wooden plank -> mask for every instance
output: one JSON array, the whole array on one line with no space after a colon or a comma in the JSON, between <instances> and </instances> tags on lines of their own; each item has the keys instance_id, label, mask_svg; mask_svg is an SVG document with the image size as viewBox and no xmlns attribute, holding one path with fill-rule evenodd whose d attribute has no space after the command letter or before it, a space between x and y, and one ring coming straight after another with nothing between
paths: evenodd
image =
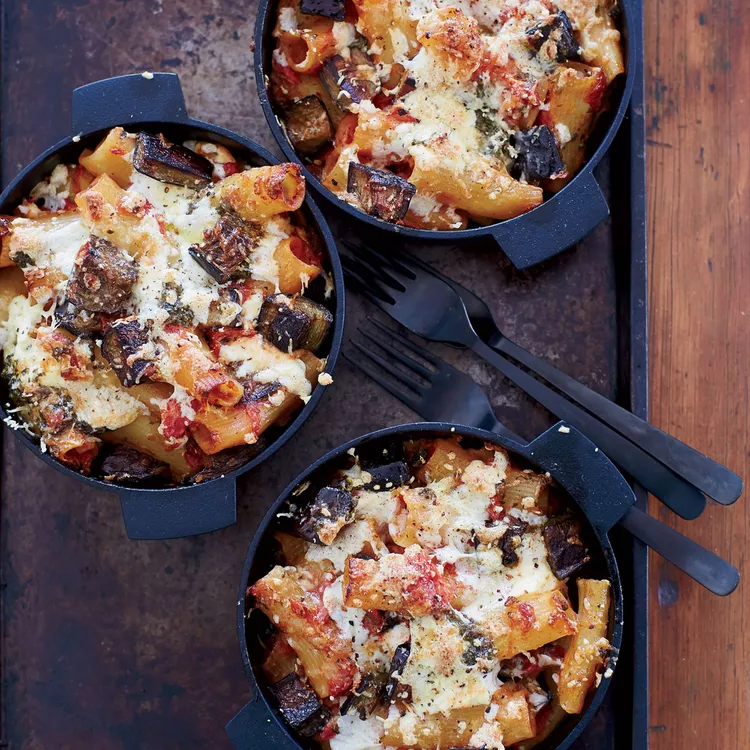
<instances>
[{"instance_id":1,"label":"wooden plank","mask_svg":"<svg viewBox=\"0 0 750 750\"><path fill-rule=\"evenodd\" d=\"M749 35L750 7L744 0L657 0L646 4L646 28L650 282L650 329L651 421L747 477L749 472L748 375L750 368L750 252L750 115L745 88L750 74ZM713 750L733 750L750 747L747 661L750 643L745 621L750 603L750 584L746 577L734 596L719 601L657 558L653 558L651 589L651 748L657 750L709 747ZM744 561L750 513L743 499L733 508L710 507L698 523L681 522L655 502L651 511L741 567Z\"/></svg>"}]
</instances>

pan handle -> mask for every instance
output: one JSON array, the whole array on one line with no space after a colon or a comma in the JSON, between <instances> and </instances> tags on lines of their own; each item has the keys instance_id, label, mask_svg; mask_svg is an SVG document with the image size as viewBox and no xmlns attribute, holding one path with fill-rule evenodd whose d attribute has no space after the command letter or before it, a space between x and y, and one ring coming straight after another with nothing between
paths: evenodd
<instances>
[{"instance_id":1,"label":"pan handle","mask_svg":"<svg viewBox=\"0 0 750 750\"><path fill-rule=\"evenodd\" d=\"M126 126L130 122L156 122L179 123L189 121L179 77L172 73L145 73L119 76L90 83L74 90L72 100L72 131L74 135L87 135L96 131L120 125Z\"/></svg>"},{"instance_id":2,"label":"pan handle","mask_svg":"<svg viewBox=\"0 0 750 750\"><path fill-rule=\"evenodd\" d=\"M722 596L730 595L737 587L740 577L739 571L730 563L663 523L632 506L619 523L633 535L696 581L713 593Z\"/></svg>"},{"instance_id":3,"label":"pan handle","mask_svg":"<svg viewBox=\"0 0 750 750\"><path fill-rule=\"evenodd\" d=\"M197 485L181 488L155 490L139 489L118 489L127 534L130 539L147 540L179 538L211 532L233 524L236 520L236 481L230 477L211 481L205 485Z\"/></svg>"},{"instance_id":4,"label":"pan handle","mask_svg":"<svg viewBox=\"0 0 750 750\"><path fill-rule=\"evenodd\" d=\"M635 502L633 490L611 461L586 436L561 421L529 443L523 452L537 464L552 474L556 479L573 497L585 512L591 524L606 535Z\"/></svg>"},{"instance_id":5,"label":"pan handle","mask_svg":"<svg viewBox=\"0 0 750 750\"><path fill-rule=\"evenodd\" d=\"M274 748L274 750L299 750L299 745L279 723L275 716L271 714L257 692L254 697L245 705L225 727L225 731L236 750L255 750L255 748Z\"/></svg>"},{"instance_id":6,"label":"pan handle","mask_svg":"<svg viewBox=\"0 0 750 750\"><path fill-rule=\"evenodd\" d=\"M491 233L503 251L518 269L524 269L551 258L577 242L594 230L609 214L608 204L590 169L578 174L568 186L533 210L514 219L491 226Z\"/></svg>"}]
</instances>

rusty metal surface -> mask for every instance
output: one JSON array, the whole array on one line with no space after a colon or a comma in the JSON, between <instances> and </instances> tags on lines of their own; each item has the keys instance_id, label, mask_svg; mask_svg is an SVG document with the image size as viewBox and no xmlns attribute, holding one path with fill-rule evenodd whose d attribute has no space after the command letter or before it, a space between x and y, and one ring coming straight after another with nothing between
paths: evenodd
<instances>
[{"instance_id":1,"label":"rusty metal surface","mask_svg":"<svg viewBox=\"0 0 750 750\"><path fill-rule=\"evenodd\" d=\"M247 699L247 686L238 656L234 618L236 591L244 553L258 519L272 499L306 464L340 442L371 429L416 419L413 414L341 361L334 374L335 382L318 410L283 452L242 480L238 525L202 538L168 542L130 542L125 536L116 499L70 480L37 460L6 432L3 436L0 523L2 527L2 741L15 750L95 748L99 750L156 750L230 747L222 726ZM255 97L250 46L254 16L253 2L206 0L5 0L3 4L2 184L44 148L69 133L70 90L97 78L146 70L173 71L180 75L191 115L237 130L276 152ZM615 398L623 363L618 360L618 273L611 221L606 223L576 249L530 272L516 273L490 243L483 247L430 249L423 254L488 300L508 335L605 395ZM529 438L550 423L549 416L474 356L435 347L487 389L502 421ZM348 306L348 336L372 310L351 295ZM607 193L607 160L598 173ZM599 732L606 732L607 716L601 715Z\"/></svg>"}]
</instances>

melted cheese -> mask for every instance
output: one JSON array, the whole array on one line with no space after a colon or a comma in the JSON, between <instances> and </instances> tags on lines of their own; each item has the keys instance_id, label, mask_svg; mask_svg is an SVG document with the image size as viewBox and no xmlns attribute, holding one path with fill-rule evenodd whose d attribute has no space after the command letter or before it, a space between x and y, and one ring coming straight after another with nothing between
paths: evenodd
<instances>
[{"instance_id":1,"label":"melted cheese","mask_svg":"<svg viewBox=\"0 0 750 750\"><path fill-rule=\"evenodd\" d=\"M346 56L350 56L349 48L356 39L356 29L353 24L345 22L334 22L332 32L335 43L336 54Z\"/></svg>"},{"instance_id":2,"label":"melted cheese","mask_svg":"<svg viewBox=\"0 0 750 750\"><path fill-rule=\"evenodd\" d=\"M481 493L490 498L495 495L497 486L505 481L509 466L507 454L495 450L492 464L488 465L478 460L472 461L464 470L461 477L462 481L472 492Z\"/></svg>"},{"instance_id":3,"label":"melted cheese","mask_svg":"<svg viewBox=\"0 0 750 750\"><path fill-rule=\"evenodd\" d=\"M383 721L374 715L362 721L357 714L353 711L348 714L337 718L337 725L338 733L330 739L331 750L380 750L383 731Z\"/></svg>"},{"instance_id":4,"label":"melted cheese","mask_svg":"<svg viewBox=\"0 0 750 750\"><path fill-rule=\"evenodd\" d=\"M398 682L386 717L382 703L374 715L363 721L354 709L335 719L337 732L330 741L332 750L381 750L386 736L389 742L410 747L435 747L435 731L446 720L462 735L461 746L503 749L503 703L492 700L513 662L498 662L496 626L508 610L508 598L559 591L561 585L549 567L542 529L546 517L534 514L533 523L524 528L515 550L518 560L508 565L503 563L504 553L497 545L514 520L528 515L528 511L511 511L499 522L490 521L486 511L509 472L507 452L497 449L490 462L472 461L462 470L422 488L411 482L384 492L363 490L373 477L357 463L333 476L333 484L347 489L356 501L355 521L341 530L331 546L308 545L298 575L303 580L306 563L310 574L309 591L320 591L320 569L327 571L326 580L337 577L323 587L322 604L344 640L351 644L360 677L386 672ZM432 541L424 547L394 548L392 543L407 546L387 533L388 524L417 507L409 502L413 494L425 492L427 502L418 507L420 542ZM380 633L379 614L344 605L344 582L349 602L364 605L356 589L394 591L399 595L376 602L391 602L400 623ZM373 549L364 551L378 559L373 571L352 574L348 580L342 574L348 557L360 554L367 542ZM529 676L527 702L532 716L546 704L547 696ZM401 644L409 644L408 659L400 672L393 669L393 655ZM559 669L560 663L534 652L527 657L534 663ZM404 603L410 596L416 602L423 593L431 604L425 608L411 608ZM468 534L479 529L484 542L476 546ZM404 561L419 554L423 564L409 567ZM440 588L440 597L430 598Z\"/></svg>"},{"instance_id":5,"label":"melted cheese","mask_svg":"<svg viewBox=\"0 0 750 750\"><path fill-rule=\"evenodd\" d=\"M469 746L479 748L492 748L492 750L504 750L502 726L499 722L494 721L498 711L498 704L492 704L486 720L480 728L471 737L469 741Z\"/></svg>"},{"instance_id":6,"label":"melted cheese","mask_svg":"<svg viewBox=\"0 0 750 750\"><path fill-rule=\"evenodd\" d=\"M510 567L502 564L502 552L497 548L457 555L454 547L436 551L436 556L444 562L452 562L455 566L457 578L462 588L461 600L464 605L462 611L469 617L478 622L485 621L503 606L508 597L531 593L540 593L555 590L560 586L547 561L547 552L540 530L528 531L521 536L521 543L516 552L520 560Z\"/></svg>"},{"instance_id":7,"label":"melted cheese","mask_svg":"<svg viewBox=\"0 0 750 750\"><path fill-rule=\"evenodd\" d=\"M262 292L255 292L246 299L241 308L241 312L243 327L246 329L254 328L259 316L261 308L265 298Z\"/></svg>"},{"instance_id":8,"label":"melted cheese","mask_svg":"<svg viewBox=\"0 0 750 750\"><path fill-rule=\"evenodd\" d=\"M128 394L124 389L108 386L98 386L91 383L72 381L62 381L54 379L56 386L65 392L71 397L77 418L95 430L114 430L129 424L139 416L148 413L147 408L137 399ZM49 379L44 377L41 384L48 384Z\"/></svg>"},{"instance_id":9,"label":"melted cheese","mask_svg":"<svg viewBox=\"0 0 750 750\"><path fill-rule=\"evenodd\" d=\"M128 190L142 195L163 215L167 227L176 243L183 247L202 243L204 239L204 232L212 228L220 220L220 214L212 202L210 194L201 194L190 188L161 182L134 170L131 185Z\"/></svg>"},{"instance_id":10,"label":"melted cheese","mask_svg":"<svg viewBox=\"0 0 750 750\"><path fill-rule=\"evenodd\" d=\"M402 494L408 509L410 498L415 497L413 508L408 517L416 533L416 541L424 547L435 548L450 544L461 550L473 549L472 539L476 530L484 528L489 519L489 504L491 495L474 489L471 485L462 482L456 485L452 476L430 484L425 488L419 487L407 489Z\"/></svg>"},{"instance_id":11,"label":"melted cheese","mask_svg":"<svg viewBox=\"0 0 750 750\"><path fill-rule=\"evenodd\" d=\"M138 274L121 316L134 316L151 337L148 345L163 379L170 381L175 372L167 350L161 346L167 321L183 325L235 325L237 318L247 330L255 327L264 297L259 291L241 304L232 300L226 284L220 284L191 256L190 247L205 242L207 234L221 218L214 189L210 185L200 190L161 182L134 170L130 184L121 199L119 208L139 217L137 229L123 235L123 242L130 236L137 248L119 248L124 252L138 250ZM89 240L92 231L78 211L45 212L27 201L24 214L35 219L15 218L8 242L10 251L27 270L27 280L33 279L35 299L18 298L10 303L10 321L0 327L0 342L5 356L13 360L14 389L37 393L39 386L56 390L67 396L77 419L97 431L118 429L148 411L145 405L116 384L116 380L94 378L94 348L81 342L74 344L75 372L63 372L61 364L35 337L36 328L52 323L55 303L61 303L80 248ZM251 377L258 383L280 382L285 390L308 400L312 390L303 361L263 343L261 338L249 344L247 360L238 346L224 348L224 359L240 376ZM247 274L277 286L279 273L275 252L280 242L289 237L291 222L284 214L257 224L259 238L247 261ZM44 208L56 210L72 205L73 168L61 164L31 192L31 200L44 202ZM173 396L188 423L197 416L192 399L179 387ZM227 150L211 144L201 144L201 149L219 161L234 161ZM350 24L340 24L337 32L343 45L354 33ZM278 405L285 398L282 390L270 400ZM141 252L143 238L147 239L148 252Z\"/></svg>"},{"instance_id":12,"label":"melted cheese","mask_svg":"<svg viewBox=\"0 0 750 750\"><path fill-rule=\"evenodd\" d=\"M2 343L5 357L12 357L16 364L15 369L23 383L29 383L45 372L54 361L42 348L32 334L40 324L44 315L43 304L34 305L32 299L22 296L16 296L9 306L9 316L7 321L2 327Z\"/></svg>"},{"instance_id":13,"label":"melted cheese","mask_svg":"<svg viewBox=\"0 0 750 750\"><path fill-rule=\"evenodd\" d=\"M72 197L70 193L69 169L67 165L63 164L58 164L53 170L49 177L36 185L30 194L30 200L35 203L42 201L46 210L53 211L59 211L64 209L66 204L66 200Z\"/></svg>"},{"instance_id":14,"label":"melted cheese","mask_svg":"<svg viewBox=\"0 0 750 750\"><path fill-rule=\"evenodd\" d=\"M352 607L346 607L343 602L343 577L339 577L331 585L326 588L323 594L323 603L331 618L337 625L341 634L346 641L351 643L357 665L362 672L379 671L388 668L396 648L409 640L409 628L404 622L386 630L384 634L371 635L367 629L364 618L366 614L364 610Z\"/></svg>"},{"instance_id":15,"label":"melted cheese","mask_svg":"<svg viewBox=\"0 0 750 750\"><path fill-rule=\"evenodd\" d=\"M96 430L106 429L113 430L131 423L141 414L147 413L146 407L123 389L95 383L93 369L89 366L87 380L73 380L64 378L60 363L51 352L44 348L35 334L45 316L42 305L34 305L30 299L20 296L14 299L10 306L10 317L3 329L3 347L5 356L12 359L15 373L24 391L35 397L37 385L54 389L66 395L71 399L77 419ZM76 353L84 363L91 360L90 344L78 341L75 347Z\"/></svg>"},{"instance_id":16,"label":"melted cheese","mask_svg":"<svg viewBox=\"0 0 750 750\"><path fill-rule=\"evenodd\" d=\"M462 658L468 644L461 635L458 625L446 619L437 619L431 615L414 619L411 624L411 652L399 682L411 686L412 703L410 708L417 713L445 713L458 709L487 704L491 697L483 678L485 673L478 665L468 666Z\"/></svg>"},{"instance_id":17,"label":"melted cheese","mask_svg":"<svg viewBox=\"0 0 750 750\"><path fill-rule=\"evenodd\" d=\"M291 355L281 351L271 344L265 342L262 336L258 335L241 339L222 345L219 355L220 361L236 366L236 376L243 379L252 377L255 382L264 384L278 382L290 392L304 398L311 394L312 387L306 376L306 369L303 361Z\"/></svg>"},{"instance_id":18,"label":"melted cheese","mask_svg":"<svg viewBox=\"0 0 750 750\"><path fill-rule=\"evenodd\" d=\"M279 277L278 263L274 256L276 250L281 241L290 237L287 227L281 219L274 217L267 221L263 227L263 233L250 255L247 266L253 279L271 282L278 289Z\"/></svg>"},{"instance_id":19,"label":"melted cheese","mask_svg":"<svg viewBox=\"0 0 750 750\"><path fill-rule=\"evenodd\" d=\"M368 553L372 552L377 557L387 554L388 550L377 533L377 528L372 519L356 521L344 527L331 545L310 545L307 549L305 559L312 562L330 561L337 572L343 572L347 556L359 554L369 544Z\"/></svg>"},{"instance_id":20,"label":"melted cheese","mask_svg":"<svg viewBox=\"0 0 750 750\"><path fill-rule=\"evenodd\" d=\"M343 602L342 579L340 576L329 586L325 590L323 594L323 603L331 618L337 625L345 640L351 643L358 665L362 666L370 659L364 649L369 640L369 633L364 625L363 620L365 614L364 610L344 607Z\"/></svg>"},{"instance_id":21,"label":"melted cheese","mask_svg":"<svg viewBox=\"0 0 750 750\"><path fill-rule=\"evenodd\" d=\"M389 491L375 492L376 491L359 490L354 493L357 499L356 518L368 518L373 520L380 526L388 524L395 516L398 505L398 500L394 493Z\"/></svg>"},{"instance_id":22,"label":"melted cheese","mask_svg":"<svg viewBox=\"0 0 750 750\"><path fill-rule=\"evenodd\" d=\"M593 40L619 40L620 33L597 17L597 3L590 0L407 0L397 4L385 5L363 17L357 27L369 42L369 51L386 94L395 95L394 108L401 120L378 124L373 135L368 135L368 116L375 108L370 100L348 105L359 117L356 141L340 150L336 168L346 172L348 163L360 161L359 148L367 149L361 163L385 169L398 160L413 162L417 193L411 201L408 223L445 228L448 204L472 213L462 192L462 182L470 189L474 179L462 180L462 172L486 164L504 174L518 155L511 143L512 134L538 124L537 113L549 106L544 101L561 65L556 61L554 41L537 52L529 38L528 30L545 23L562 10L566 10L582 44L583 57L593 65L601 64L607 52ZM354 31L348 23L333 23L334 53L349 57ZM457 184L446 184L444 190L423 179L424 173L432 173L439 164L449 167ZM276 37L295 29L297 19L290 8L280 10ZM394 65L410 78L407 89L392 88ZM551 127L560 148L570 141L572 135L563 127ZM335 191L345 200L357 204L357 197L347 192L345 186L332 181ZM496 174L492 198L508 185ZM390 27L371 18L378 12L390 17ZM276 64L289 64L279 47L274 52ZM464 226L465 216L448 219L456 227ZM387 47L390 54L387 64L382 58ZM446 9L456 10L448 19ZM403 33L410 24L412 34ZM440 210L440 217L430 215Z\"/></svg>"},{"instance_id":23,"label":"melted cheese","mask_svg":"<svg viewBox=\"0 0 750 750\"><path fill-rule=\"evenodd\" d=\"M12 232L9 243L9 250L12 256L22 253L29 257L35 266L42 268L57 267L65 277L62 286L66 283L72 271L75 258L81 247L88 241L90 234L78 213L64 213L39 220L16 218L11 222Z\"/></svg>"}]
</instances>

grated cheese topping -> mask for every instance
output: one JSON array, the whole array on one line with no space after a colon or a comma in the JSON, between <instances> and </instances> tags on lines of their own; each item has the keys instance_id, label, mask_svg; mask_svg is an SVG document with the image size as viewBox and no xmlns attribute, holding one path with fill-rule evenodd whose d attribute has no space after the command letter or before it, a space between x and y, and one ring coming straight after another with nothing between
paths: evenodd
<instances>
[{"instance_id":1,"label":"grated cheese topping","mask_svg":"<svg viewBox=\"0 0 750 750\"><path fill-rule=\"evenodd\" d=\"M361 4L356 22L333 22L330 43L324 43L318 26L311 27L310 17L287 5L279 10L274 34L278 42L273 54L272 92L278 101L281 120L288 105L320 90L316 72L309 72L311 59L321 63L337 54L347 60L365 39L370 61L380 83L382 97L352 97L345 70L337 80L338 89L321 96L336 127L344 108L359 117L353 138L342 131L309 158L319 168L324 185L352 204L361 205L361 195L348 191L346 176L351 163L393 171L417 187L406 215L395 222L430 229L463 229L470 218L503 220L532 209L543 200L542 189L558 189L582 167L584 143L601 108L601 94L613 78L625 71L619 35L608 6L598 0L400 0L376 8ZM534 127L548 127L564 166L541 176L528 170L513 136ZM319 39L317 44L306 42L309 50L304 62L295 62L290 39ZM563 98L559 93L566 72L588 80L584 87L565 78L570 87ZM566 13L566 53L560 54L558 20ZM335 111L326 97L340 103ZM326 150L333 142L333 154Z\"/></svg>"},{"instance_id":2,"label":"grated cheese topping","mask_svg":"<svg viewBox=\"0 0 750 750\"><path fill-rule=\"evenodd\" d=\"M347 715L333 714L331 748L344 750L392 748L483 747L504 748L503 735L513 714L516 729L525 722L542 732L549 695L536 679L543 669L553 681L561 668L568 643L567 637L524 652L522 634L538 631L545 613L517 605L522 601L566 601L564 584L553 572L543 528L548 519L543 508L504 508L498 519L498 492L513 468L505 450L485 446L482 457L472 458L454 437L438 448L415 448L415 456L425 455L430 464L420 476L437 478L423 483L412 476L388 490L370 490L382 468L372 467L372 452L364 470L354 451L352 464L326 483L350 493L353 509L348 521L328 545L297 541L303 551L295 566L284 568L299 581L311 580L308 592L320 586L320 601L331 626L351 649L351 658L358 672L348 698L338 698ZM391 701L361 704L356 699L374 680L389 681ZM295 648L309 663L309 645L295 641ZM316 625L311 626L310 637L322 649ZM295 503L283 517L295 518L300 509ZM396 666L395 655L407 647L406 658ZM521 638L514 653L507 638ZM283 617L273 620L286 635ZM516 532L508 545L506 531Z\"/></svg>"},{"instance_id":3,"label":"grated cheese topping","mask_svg":"<svg viewBox=\"0 0 750 750\"><path fill-rule=\"evenodd\" d=\"M268 414L288 415L299 399L308 400L324 362L310 354L305 360L255 336L265 297L279 291L280 273L276 255L281 242L297 235L288 212L242 222L220 197L220 181L241 168L225 146L194 141L184 144L212 162L214 181L196 188L163 182L132 168L135 136L116 128L85 161L86 166L60 164L29 193L3 237L3 249L24 272L27 293L8 301L0 324L3 370L18 410L14 420L38 436L54 456L64 456L59 437L69 427L90 450L79 468L87 472L101 438L130 443L171 466L179 482L213 451L211 429L202 434L203 444L192 427L214 403L213 389L228 388L215 398L234 399L220 407L234 407L245 388L273 385L257 404L260 412L249 419L244 441L254 444ZM200 251L211 241L220 253L243 252L228 281L218 282ZM91 291L103 289L95 304L78 301L74 284ZM119 326L133 326L120 342L108 346L104 339ZM194 349L190 361L177 358L176 351L189 343ZM196 442L190 462L183 453L191 436ZM139 426L116 436L107 435L139 421ZM120 364L114 368L112 356L122 345ZM234 240L239 235L238 250L224 248ZM296 284L286 267L286 286ZM298 279L302 287L311 280L306 273ZM215 228L227 216L220 238ZM342 24L342 40L349 38Z\"/></svg>"}]
</instances>

